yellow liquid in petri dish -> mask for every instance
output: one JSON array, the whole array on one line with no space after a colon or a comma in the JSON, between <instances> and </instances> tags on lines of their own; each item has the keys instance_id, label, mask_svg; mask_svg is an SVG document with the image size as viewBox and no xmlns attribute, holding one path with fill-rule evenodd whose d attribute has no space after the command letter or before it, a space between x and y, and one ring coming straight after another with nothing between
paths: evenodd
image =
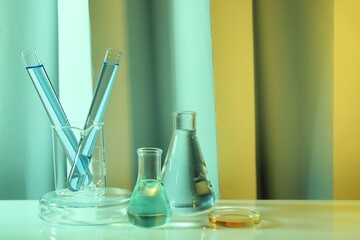
<instances>
[{"instance_id":1,"label":"yellow liquid in petri dish","mask_svg":"<svg viewBox=\"0 0 360 240\"><path fill-rule=\"evenodd\" d=\"M261 217L259 212L246 209L242 208L230 207L220 207L210 212L208 216L209 218L210 223L214 225L214 226L231 227L233 228L240 227L254 226L259 224L261 220Z\"/></svg>"}]
</instances>

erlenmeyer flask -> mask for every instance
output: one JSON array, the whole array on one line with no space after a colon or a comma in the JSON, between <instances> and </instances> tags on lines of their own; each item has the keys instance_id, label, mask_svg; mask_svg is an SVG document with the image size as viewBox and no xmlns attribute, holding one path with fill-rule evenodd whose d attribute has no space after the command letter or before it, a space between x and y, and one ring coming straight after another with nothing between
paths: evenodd
<instances>
[{"instance_id":1,"label":"erlenmeyer flask","mask_svg":"<svg viewBox=\"0 0 360 240\"><path fill-rule=\"evenodd\" d=\"M162 175L163 183L167 193L171 206L176 213L181 214L190 214L209 209L214 205L215 197L207 173L206 165L202 155L196 132L196 112L177 112L173 114L173 124L174 126L172 138L170 144L162 170Z\"/></svg>"},{"instance_id":2,"label":"erlenmeyer flask","mask_svg":"<svg viewBox=\"0 0 360 240\"><path fill-rule=\"evenodd\" d=\"M137 150L138 156L138 178L132 194L128 208L128 218L131 224L143 227L155 227L163 225L168 222L171 216L171 208L164 188L160 176L160 170L162 150L157 148L140 148Z\"/></svg>"}]
</instances>

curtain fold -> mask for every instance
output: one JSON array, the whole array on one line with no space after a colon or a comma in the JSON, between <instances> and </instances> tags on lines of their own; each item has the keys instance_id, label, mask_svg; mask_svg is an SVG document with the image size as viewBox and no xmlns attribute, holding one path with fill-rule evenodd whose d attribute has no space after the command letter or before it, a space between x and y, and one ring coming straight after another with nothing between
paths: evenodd
<instances>
[{"instance_id":1,"label":"curtain fold","mask_svg":"<svg viewBox=\"0 0 360 240\"><path fill-rule=\"evenodd\" d=\"M213 63L211 28L210 0L195 1L189 0L179 1L173 0L171 11L173 15L172 20L172 31L173 57L172 61L174 73L173 74L175 102L173 109L177 111L192 110L198 112L197 121L197 131L202 151L208 170L210 180L213 186L216 197L220 196L218 180L218 158L216 128Z\"/></svg>"},{"instance_id":2,"label":"curtain fold","mask_svg":"<svg viewBox=\"0 0 360 240\"><path fill-rule=\"evenodd\" d=\"M257 125L257 150L259 186L260 198L290 198L331 199L333 195L333 135L332 131L333 121L333 91L333 0L311 1L253 0L255 70Z\"/></svg>"},{"instance_id":3,"label":"curtain fold","mask_svg":"<svg viewBox=\"0 0 360 240\"><path fill-rule=\"evenodd\" d=\"M31 1L21 0L2 0L0 4L0 40L1 46L0 67L0 171L0 199L39 199L42 194L53 189L53 176L50 123L34 87L19 57L20 52L33 47L37 50L55 87L58 88L57 47L57 0L35 0Z\"/></svg>"},{"instance_id":4,"label":"curtain fold","mask_svg":"<svg viewBox=\"0 0 360 240\"><path fill-rule=\"evenodd\" d=\"M275 1L249 0L233 1L229 0L222 4L212 3L214 51L217 116L222 125L218 124L219 148L220 182L228 183L237 180L242 188L234 188L223 184L221 191L228 198L255 198L279 198L328 199L333 197L333 87L333 1ZM254 112L256 110L256 126L252 125ZM238 97L230 97L229 93L239 93ZM233 116L237 121L222 116ZM233 149L238 149L240 153L236 155ZM240 12L244 17L239 17ZM221 171L226 169L226 173Z\"/></svg>"},{"instance_id":5,"label":"curtain fold","mask_svg":"<svg viewBox=\"0 0 360 240\"><path fill-rule=\"evenodd\" d=\"M118 165L118 169L110 168L107 172L108 178L112 185L121 186L132 189L135 182L137 165L136 148L149 146L163 148L163 161L170 142L172 131L172 112L190 110L198 112L198 131L199 139L214 190L219 195L217 161L217 155L212 56L210 5L210 0L192 1L142 0L112 1L104 2L90 1L90 5L92 32L92 52L98 52L98 48L108 45L118 47L125 52L120 72L126 71L118 86L125 88L124 97L115 102L110 98L110 108L106 115L105 123L113 126L107 141L114 145L106 150L117 154L106 155L110 164ZM129 173L119 174L119 171L129 171ZM112 31L106 32L104 26ZM118 150L121 145L122 151Z\"/></svg>"},{"instance_id":6,"label":"curtain fold","mask_svg":"<svg viewBox=\"0 0 360 240\"><path fill-rule=\"evenodd\" d=\"M57 91L60 88L60 98L72 120L80 121L87 112L89 103L106 48L110 47L122 50L124 55L105 116L105 138L107 169L107 185L132 189L136 178L137 160L136 151L137 147L150 146L162 148L165 156L172 134L172 111L193 110L198 112L198 135L213 186L218 198L268 198L307 199L358 198L359 179L356 174L360 169L358 161L358 109L356 60L359 56L357 44L357 5L350 0L293 0L228 0L221 2L206 0L120 0L82 0L73 5L71 1L37 0L5 0L0 2L0 41L2 45L0 80L0 199L37 199L44 193L53 189L53 178L50 122L19 57L20 52L34 46L37 50ZM80 54L85 60L76 67Z\"/></svg>"},{"instance_id":7,"label":"curtain fold","mask_svg":"<svg viewBox=\"0 0 360 240\"><path fill-rule=\"evenodd\" d=\"M94 88L92 82L93 74L97 81L98 73L98 69L92 70L90 21L89 10L89 5L88 0L79 0L75 1L69 0L58 1L58 49L59 53L58 57L59 77L59 97L63 108L70 122L85 122L91 104ZM106 51L103 50L103 59ZM102 63L104 59L97 60Z\"/></svg>"},{"instance_id":8,"label":"curtain fold","mask_svg":"<svg viewBox=\"0 0 360 240\"><path fill-rule=\"evenodd\" d=\"M105 137L108 186L122 187L132 189L136 176L136 148L144 146L161 147L164 151L164 159L171 138L172 128L172 111L192 110L198 112L198 135L214 190L219 195L217 173L217 156L213 83L210 20L210 1L206 0L195 3L191 1L78 1L75 5L68 1L2 1L1 6L2 45L7 46L1 59L2 66L9 66L9 58L11 66L4 69L1 74L2 93L1 112L5 113L1 118L2 143L1 148L2 158L10 159L11 164L1 160L3 177L1 198L38 198L44 193L53 189L50 123L34 89L19 58L19 53L30 47L36 47L58 92L60 84L60 99L70 121L81 121L87 111L92 88L87 79L92 78L94 84L107 47L117 48L123 51L124 56L105 117ZM90 9L91 23L91 51L88 47L90 34L87 13ZM27 85L21 85L17 82L6 82L8 78L24 80ZM13 188L6 186L6 179L14 183ZM192 11L188 18L183 18L190 8ZM89 73L89 64L91 60L93 73Z\"/></svg>"},{"instance_id":9,"label":"curtain fold","mask_svg":"<svg viewBox=\"0 0 360 240\"><path fill-rule=\"evenodd\" d=\"M255 106L254 83L253 31L252 18L252 0L228 1L211 1L212 36L213 44L214 77L216 110L219 180L221 197L227 199L255 199L257 196L257 188L255 152L256 148L255 143Z\"/></svg>"},{"instance_id":10,"label":"curtain fold","mask_svg":"<svg viewBox=\"0 0 360 240\"><path fill-rule=\"evenodd\" d=\"M210 1L204 0L195 2L187 0L185 1L127 1L128 6L129 52L130 68L131 104L132 112L131 116L133 127L133 153L138 147L147 146L158 146L164 150L164 158L170 142L172 127L172 121L171 112L189 110L198 112L198 133L201 146L215 192L219 197L217 169L217 157L215 117L211 38Z\"/></svg>"},{"instance_id":11,"label":"curtain fold","mask_svg":"<svg viewBox=\"0 0 360 240\"><path fill-rule=\"evenodd\" d=\"M359 27L360 19L359 11L360 7L360 2L351 0L334 0L334 15L335 20L334 27L334 197L337 199L360 199L360 147L359 149L360 141L360 93L360 70L358 66L358 60L360 57L360 49L359 45L360 37Z\"/></svg>"},{"instance_id":12,"label":"curtain fold","mask_svg":"<svg viewBox=\"0 0 360 240\"><path fill-rule=\"evenodd\" d=\"M107 108L104 118L105 128L104 126L105 141L107 186L112 187L119 187L131 190L136 179L137 172L134 164L136 161L136 152L134 153L132 147L133 136L131 131L133 124L131 117L130 96L131 96L130 89L129 62L132 55L129 53L128 34L128 14L126 0L106 0L108 1L89 0L89 4L91 32L91 49L93 76L93 86L97 81L97 75L102 66L105 52L109 47L121 50L123 54Z\"/></svg>"}]
</instances>

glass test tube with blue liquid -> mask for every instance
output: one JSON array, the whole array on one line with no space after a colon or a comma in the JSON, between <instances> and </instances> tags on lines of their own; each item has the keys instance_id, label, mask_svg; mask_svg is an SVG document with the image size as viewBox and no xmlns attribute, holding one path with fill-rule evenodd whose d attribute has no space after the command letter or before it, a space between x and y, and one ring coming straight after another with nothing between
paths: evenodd
<instances>
[{"instance_id":1,"label":"glass test tube with blue liquid","mask_svg":"<svg viewBox=\"0 0 360 240\"><path fill-rule=\"evenodd\" d=\"M63 109L61 105L57 95L52 85L44 66L41 61L35 49L30 49L25 51L20 54L27 71L40 98L42 103L53 126L70 126L69 122ZM72 166L76 160L79 144L74 134L70 128L56 128L56 133L62 145L65 150L67 158ZM84 184L90 184L92 181L92 176L89 170L86 168L81 170L84 172ZM89 160L84 157L80 156L78 161L85 162ZM89 165L83 164L84 168Z\"/></svg>"},{"instance_id":2,"label":"glass test tube with blue liquid","mask_svg":"<svg viewBox=\"0 0 360 240\"><path fill-rule=\"evenodd\" d=\"M83 135L79 142L79 147L76 158L69 175L68 184L69 188L74 191L79 191L86 180L86 170L88 167L99 133L98 128L89 128L94 123L102 123L107 105L109 100L111 91L116 77L120 61L122 57L122 53L118 50L109 48L106 52L104 62L100 72L92 101L86 121L84 129L88 129L87 134ZM89 161L82 161L79 156L86 157ZM87 167L83 165L87 163Z\"/></svg>"}]
</instances>

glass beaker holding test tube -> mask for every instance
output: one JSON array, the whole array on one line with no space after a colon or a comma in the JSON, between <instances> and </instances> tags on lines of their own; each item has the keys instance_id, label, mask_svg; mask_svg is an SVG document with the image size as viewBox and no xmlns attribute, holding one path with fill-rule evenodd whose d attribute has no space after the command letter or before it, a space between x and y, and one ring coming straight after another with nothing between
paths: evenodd
<instances>
[{"instance_id":1,"label":"glass beaker holding test tube","mask_svg":"<svg viewBox=\"0 0 360 240\"><path fill-rule=\"evenodd\" d=\"M31 49L21 53L21 57L51 122L53 137L53 144L55 176L55 191L44 194L40 200L39 215L43 220L56 223L75 224L103 224L117 222L124 216L131 192L125 189L111 188L106 187L103 126L103 118L122 54L119 50L111 49L107 50L102 68L99 75L98 81L88 115L84 124L76 125L69 122L46 72L35 49Z\"/></svg>"},{"instance_id":2,"label":"glass beaker holding test tube","mask_svg":"<svg viewBox=\"0 0 360 240\"><path fill-rule=\"evenodd\" d=\"M85 197L99 196L104 194L106 189L106 178L105 155L104 146L103 123L93 123L87 128L83 130L84 123L71 123L71 125L52 125L53 156L54 160L54 167L55 171L54 176L55 182L55 190L58 195L65 196L69 196L74 195L82 198ZM77 141L77 142L86 137L93 131L98 131L96 138L93 141L94 146L90 157L83 157L82 161L88 161L85 163L87 167L84 179L81 174L74 174L73 178L83 179L78 181L77 191L74 191L69 185L69 176L74 165L74 159L78 158L76 151L72 151L72 147L68 152L62 143L60 135L68 131L72 131Z\"/></svg>"}]
</instances>

